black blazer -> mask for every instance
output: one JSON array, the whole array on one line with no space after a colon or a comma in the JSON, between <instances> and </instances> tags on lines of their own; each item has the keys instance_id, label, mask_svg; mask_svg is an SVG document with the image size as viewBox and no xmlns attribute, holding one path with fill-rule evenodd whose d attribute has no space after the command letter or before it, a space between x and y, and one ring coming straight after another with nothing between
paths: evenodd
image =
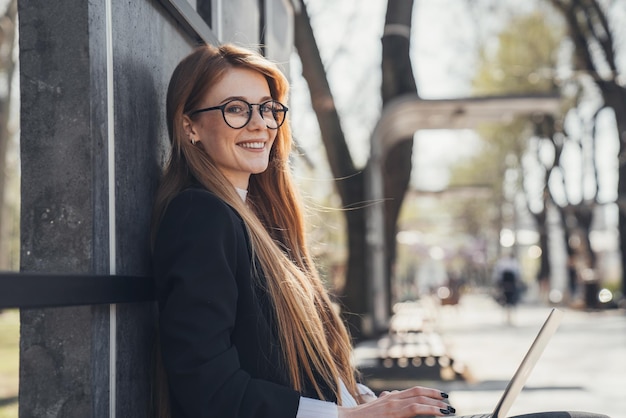
<instances>
[{"instance_id":1,"label":"black blazer","mask_svg":"<svg viewBox=\"0 0 626 418\"><path fill-rule=\"evenodd\" d=\"M160 332L162 356L169 384L173 418L230 417L250 417L295 418L301 394L289 388L284 365L279 354L279 343L265 291L253 279L252 258L248 236L242 220L230 206L206 190L197 188L184 191L172 200L165 213L156 237L153 262L160 316Z\"/></svg>"}]
</instances>

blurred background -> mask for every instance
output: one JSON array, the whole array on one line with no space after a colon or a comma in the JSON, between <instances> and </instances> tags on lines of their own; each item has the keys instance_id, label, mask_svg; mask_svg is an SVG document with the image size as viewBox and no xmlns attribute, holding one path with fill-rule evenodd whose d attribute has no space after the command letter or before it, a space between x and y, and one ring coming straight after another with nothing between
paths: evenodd
<instances>
[{"instance_id":1,"label":"blurred background","mask_svg":"<svg viewBox=\"0 0 626 418\"><path fill-rule=\"evenodd\" d=\"M305 24L296 20L296 53L290 63L293 85L293 129L303 158L293 160L304 191L318 209L311 212L312 241L329 285L338 294L345 311L360 313L359 321L347 316L357 343L356 358L367 384L380 391L420 384L446 388L459 414L490 412L549 311L554 306L566 311L565 319L510 414L551 410L587 410L625 418L626 404L618 388L626 384L626 323L624 315L624 215L619 207L624 188L623 148L626 125L626 30L626 3L618 1L597 2L555 1L457 1L373 2L364 8L359 1L317 1L305 1L313 36L297 35ZM358 189L361 170L370 170L375 159L382 158L385 218L384 286L372 285L372 265L351 260L359 251L362 230L373 233L377 230L350 226L360 221L352 209L384 205L378 200L362 201L347 189ZM437 114L422 122L420 128L388 148L382 157L374 155L370 142L381 125L381 113L405 94L416 94L424 103L423 113L442 102L455 102L455 110ZM475 97L500 97L500 121L478 116L470 126L455 121L456 116L473 114ZM515 303L505 303L500 280L507 264L515 271ZM315 39L323 66L316 65L303 44ZM351 158L345 158L336 143L344 141ZM556 97L559 103L544 113L541 108ZM377 323L376 309L389 313ZM327 79L328 91L316 76ZM337 114L328 116L330 102ZM334 116L336 129L327 128Z\"/></svg>"},{"instance_id":2,"label":"blurred background","mask_svg":"<svg viewBox=\"0 0 626 418\"><path fill-rule=\"evenodd\" d=\"M356 361L363 365L365 381L381 390L419 382L448 389L458 413L488 412L532 340L549 307L558 306L569 314L529 386L532 390L516 411L521 413L541 409L585 409L625 417L626 403L617 389L626 383L626 332L625 307L626 213L621 205L626 191L626 0L505 0L341 0L292 1L294 9L294 48L289 62L282 62L292 82L289 114L297 146L292 162L297 181L309 205L310 240L323 276L346 315L357 346ZM19 271L19 102L17 41L17 0L3 0L0 9L0 270ZM19 312L9 309L0 313L0 418L17 417ZM384 110L406 96L426 108L443 103L450 109L424 120L411 134L396 138L378 155L372 144ZM516 301L508 305L502 298L498 264L512 258L516 277ZM484 98L498 98L486 117L476 110ZM380 194L372 193L371 172L381 177ZM385 224L380 235L371 225L373 218ZM371 208L385 208L381 218L374 218ZM373 241L385 251L370 254ZM454 122L466 115L469 123Z\"/></svg>"},{"instance_id":3,"label":"blurred background","mask_svg":"<svg viewBox=\"0 0 626 418\"><path fill-rule=\"evenodd\" d=\"M397 230L394 238L397 251L393 264L393 293L396 301L414 297L443 285L451 275L475 286L490 284L492 267L503 252L513 252L522 267L523 281L537 294L542 281L549 282L541 296L554 302L579 302L589 281L609 290L614 301L622 296L618 198L620 136L615 111L602 96L602 89L592 81L604 78L614 80L616 91L623 91L625 58L623 21L626 11L620 2L606 2L607 30L612 30L614 65L605 60L599 40L591 41L587 53L578 51L563 13L551 3L570 3L543 1L516 2L496 1L415 1L408 53L416 82L415 91L422 99L460 99L478 96L558 95L561 107L552 115L527 113L499 123L482 123L475 129L422 129L413 136L410 177L397 218ZM365 9L357 2L307 1L306 3L345 139L355 167L366 167L370 153L370 138L382 111L381 78L382 37L385 24L386 2L375 2ZM300 76L302 64L296 52L291 63L293 128L304 158L294 160L305 191L315 203L331 208L341 207L316 118L311 110L311 98L306 80ZM318 257L336 286L341 286L344 262L343 213L316 211L313 216L323 219L312 224L337 227L313 229L313 242L318 244ZM580 54L593 56L593 69L576 67L582 64ZM570 277L576 269L576 281Z\"/></svg>"}]
</instances>

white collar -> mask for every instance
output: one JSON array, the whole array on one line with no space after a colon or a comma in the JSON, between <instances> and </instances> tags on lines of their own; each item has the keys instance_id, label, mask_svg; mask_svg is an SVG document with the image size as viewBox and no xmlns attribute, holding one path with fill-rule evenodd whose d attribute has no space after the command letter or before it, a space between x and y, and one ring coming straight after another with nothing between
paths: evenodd
<instances>
[{"instance_id":1,"label":"white collar","mask_svg":"<svg viewBox=\"0 0 626 418\"><path fill-rule=\"evenodd\" d=\"M236 190L237 192L244 202L246 202L247 195L248 191L244 189L241 189L236 187Z\"/></svg>"}]
</instances>

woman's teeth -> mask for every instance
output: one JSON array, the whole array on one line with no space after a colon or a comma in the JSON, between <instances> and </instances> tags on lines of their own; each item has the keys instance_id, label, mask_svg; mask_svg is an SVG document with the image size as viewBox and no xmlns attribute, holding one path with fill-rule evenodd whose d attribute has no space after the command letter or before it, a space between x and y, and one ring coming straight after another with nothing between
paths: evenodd
<instances>
[{"instance_id":1,"label":"woman's teeth","mask_svg":"<svg viewBox=\"0 0 626 418\"><path fill-rule=\"evenodd\" d=\"M264 143L262 142L249 142L245 143L242 143L238 145L245 148L257 149L261 149L264 147Z\"/></svg>"}]
</instances>

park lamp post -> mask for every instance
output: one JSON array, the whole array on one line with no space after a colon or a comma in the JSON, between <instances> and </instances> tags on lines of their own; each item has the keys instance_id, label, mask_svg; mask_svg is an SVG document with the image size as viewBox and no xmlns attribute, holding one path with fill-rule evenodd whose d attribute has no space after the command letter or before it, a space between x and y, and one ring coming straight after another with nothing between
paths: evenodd
<instances>
[{"instance_id":1,"label":"park lamp post","mask_svg":"<svg viewBox=\"0 0 626 418\"><path fill-rule=\"evenodd\" d=\"M561 99L556 95L538 95L478 97L455 99L423 100L414 94L407 94L390 101L384 108L371 137L371 149L370 162L366 175L366 197L368 202L366 218L366 239L368 302L368 312L363 322L365 335L376 335L388 328L389 316L385 262L386 249L385 245L383 167L385 159L390 149L399 142L411 137L420 129L474 129L482 123L504 123L524 114L530 115L555 114L561 110Z\"/></svg>"}]
</instances>

